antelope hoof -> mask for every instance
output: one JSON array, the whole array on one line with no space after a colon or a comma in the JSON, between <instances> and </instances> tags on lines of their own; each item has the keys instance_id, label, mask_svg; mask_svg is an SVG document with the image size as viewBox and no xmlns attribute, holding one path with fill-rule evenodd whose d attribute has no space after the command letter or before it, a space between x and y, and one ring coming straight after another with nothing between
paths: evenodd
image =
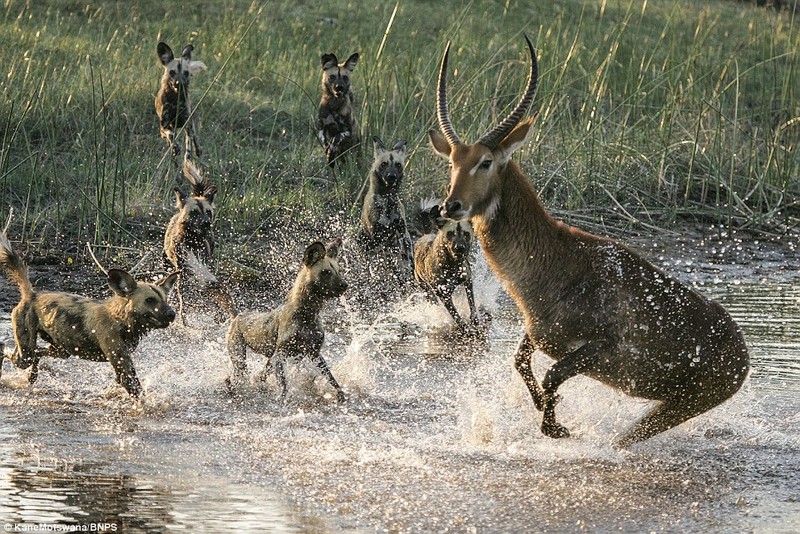
<instances>
[{"instance_id":1,"label":"antelope hoof","mask_svg":"<svg viewBox=\"0 0 800 534\"><path fill-rule=\"evenodd\" d=\"M565 438L571 436L567 428L559 424L554 421L550 422L543 422L541 426L541 430L544 435L553 438Z\"/></svg>"}]
</instances>

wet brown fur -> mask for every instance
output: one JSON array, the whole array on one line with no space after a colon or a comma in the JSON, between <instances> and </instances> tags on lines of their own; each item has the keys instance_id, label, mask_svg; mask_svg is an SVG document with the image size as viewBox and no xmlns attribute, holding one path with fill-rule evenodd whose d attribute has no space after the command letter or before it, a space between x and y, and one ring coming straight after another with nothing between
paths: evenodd
<instances>
[{"instance_id":1,"label":"wet brown fur","mask_svg":"<svg viewBox=\"0 0 800 534\"><path fill-rule=\"evenodd\" d=\"M325 150L327 163L333 168L334 162L360 144L360 132L353 113L354 96L351 87L351 76L358 62L359 54L355 53L342 63L338 63L337 56L331 53L321 55L322 81L321 86L322 94L318 110L317 129L319 139Z\"/></svg>"},{"instance_id":2,"label":"wet brown fur","mask_svg":"<svg viewBox=\"0 0 800 534\"><path fill-rule=\"evenodd\" d=\"M205 305L211 297L229 314L235 314L234 304L229 292L210 270L214 252L214 243L212 227L216 208L214 201L218 188L206 179L191 161L185 160L183 169L184 175L191 185L191 193L187 195L178 187L174 188L177 212L173 216L165 229L164 242L164 257L168 267L181 272L175 290L178 300L178 314L183 324L186 324L184 305L186 299L193 304Z\"/></svg>"},{"instance_id":3,"label":"wet brown fur","mask_svg":"<svg viewBox=\"0 0 800 534\"><path fill-rule=\"evenodd\" d=\"M171 47L160 41L157 46L157 53L160 61L164 68L159 91L155 99L155 108L159 118L160 134L167 142L171 149L174 157L181 151L175 137L175 132L180 128L184 128L186 136L186 144L187 158L191 153L190 144L198 158L203 155L196 136L195 125L189 93L189 87L191 75L200 70L206 70L206 66L203 62L191 60L191 56L194 48L190 43L183 49L181 57L175 58Z\"/></svg>"},{"instance_id":4,"label":"wet brown fur","mask_svg":"<svg viewBox=\"0 0 800 534\"><path fill-rule=\"evenodd\" d=\"M167 296L177 277L175 272L156 284L137 282L127 272L117 269L108 270L109 286L115 294L106 300L98 300L62 292L36 292L31 285L26 264L14 251L5 235L0 233L0 263L4 268L9 279L19 287L21 299L12 312L11 318L16 347L8 356L17 367L24 369L31 368L28 382L33 383L37 379L39 362L42 357L68 358L73 356L92 361L108 361L114 369L117 381L132 397L139 397L142 389L130 357L141 339L150 329L167 327L176 315L167 303ZM49 343L48 348L37 347L37 336ZM3 350L0 354L0 371L5 354Z\"/></svg>"},{"instance_id":5,"label":"wet brown fur","mask_svg":"<svg viewBox=\"0 0 800 534\"><path fill-rule=\"evenodd\" d=\"M726 401L741 387L749 371L749 358L742 332L723 307L667 275L627 247L609 239L596 236L557 221L547 213L529 179L509 156L525 142L533 118L517 123L492 150L481 144L450 143L438 130L429 132L434 150L451 162L450 191L444 203L446 217L471 221L490 265L525 318L525 335L515 356L515 366L526 384L537 408L543 411L542 432L550 437L562 437L570 434L555 419L558 386L576 374L584 374L632 395L659 402L617 441L617 446L626 447L669 429ZM537 348L555 360L540 387L530 368L531 357Z\"/></svg>"},{"instance_id":6,"label":"wet brown fur","mask_svg":"<svg viewBox=\"0 0 800 534\"><path fill-rule=\"evenodd\" d=\"M245 380L247 371L246 352L248 348L266 356L268 361L259 378L266 379L271 369L275 370L281 389L281 399L285 398L287 390L284 366L287 361L298 361L308 357L317 367L336 391L338 401L343 402L345 398L341 388L333 376L321 354L321 349L324 339L324 330L319 316L322 306L326 300L340 296L348 286L341 277L337 259L342 240L337 240L326 246L319 242L313 243L306 249L300 270L293 286L282 305L268 313L244 313L233 318L227 336L227 345L233 368L233 375L225 381L229 389Z\"/></svg>"}]
</instances>

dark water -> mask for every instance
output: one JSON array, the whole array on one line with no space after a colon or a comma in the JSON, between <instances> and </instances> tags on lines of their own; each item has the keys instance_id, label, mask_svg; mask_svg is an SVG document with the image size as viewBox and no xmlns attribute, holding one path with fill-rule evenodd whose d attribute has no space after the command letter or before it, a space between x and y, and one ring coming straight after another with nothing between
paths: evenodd
<instances>
[{"instance_id":1,"label":"dark water","mask_svg":"<svg viewBox=\"0 0 800 534\"><path fill-rule=\"evenodd\" d=\"M489 346L457 349L434 326L448 321L444 310L412 298L370 325L352 318L340 304L327 311L350 318L353 323L328 332L326 355L350 400L338 407L327 384L307 367L292 368L288 402L278 404L275 384L247 387L233 399L220 387L228 369L223 343L225 327L203 323L204 327L156 332L144 340L134 360L148 394L143 406L135 406L114 383L110 366L74 360L47 362L33 388L27 386L26 375L6 363L0 383L0 523L114 526L121 532L155 532L176 530L310 532L387 530L394 532L670 531L677 532L798 532L800 514L800 287L784 280L737 282L741 276L702 280L701 290L724 303L744 329L752 352L753 373L741 392L722 406L628 451L614 451L610 442L648 408L648 403L623 395L581 376L561 387L560 417L574 436L557 441L542 437L528 393L513 369L512 358L520 333L518 318L487 273L480 276L479 300L494 314ZM534 366L540 378L549 361L538 355Z\"/></svg>"}]
</instances>

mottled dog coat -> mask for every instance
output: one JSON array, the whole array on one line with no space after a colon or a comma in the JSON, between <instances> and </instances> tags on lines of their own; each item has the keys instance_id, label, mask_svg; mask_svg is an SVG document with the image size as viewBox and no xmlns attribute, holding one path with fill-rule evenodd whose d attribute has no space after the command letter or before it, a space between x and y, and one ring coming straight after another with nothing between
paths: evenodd
<instances>
[{"instance_id":1,"label":"mottled dog coat","mask_svg":"<svg viewBox=\"0 0 800 534\"><path fill-rule=\"evenodd\" d=\"M202 151L197 140L189 93L190 76L196 72L207 68L203 62L191 60L191 56L194 48L190 43L183 49L181 57L176 58L168 45L160 41L157 46L157 53L164 70L159 91L155 100L155 107L159 118L161 135L171 147L173 155L178 155L180 151L178 144L175 139L175 132L180 128L184 128L186 135L186 142L187 158L190 154L190 142L193 146L195 155L201 157Z\"/></svg>"},{"instance_id":2,"label":"mottled dog coat","mask_svg":"<svg viewBox=\"0 0 800 534\"><path fill-rule=\"evenodd\" d=\"M399 257L402 266L410 271L412 263L412 250L411 239L407 228L405 210L399 196L404 173L405 151L406 141L398 140L391 149L386 149L380 138L374 136L374 160L369 176L369 189L364 197L358 238L366 252L385 252L389 256Z\"/></svg>"},{"instance_id":3,"label":"mottled dog coat","mask_svg":"<svg viewBox=\"0 0 800 534\"><path fill-rule=\"evenodd\" d=\"M464 329L467 325L458 313L452 301L452 296L457 286L464 286L469 306L471 323L477 326L479 319L475 304L471 269L469 261L470 250L473 236L473 229L468 221L454 221L443 218L440 213L439 203L432 206L421 206L427 212L437 228L436 232L424 234L414 245L414 276L419 285L431 296L439 299L451 315L458 326Z\"/></svg>"},{"instance_id":4,"label":"mottled dog coat","mask_svg":"<svg viewBox=\"0 0 800 534\"><path fill-rule=\"evenodd\" d=\"M244 313L233 318L227 336L227 345L233 368L233 376L226 381L229 388L244 381L246 376L246 351L248 347L268 357L268 362L261 376L265 379L271 369L275 370L281 389L281 399L285 398L287 390L284 366L287 361L299 361L306 357L311 360L336 391L338 401L343 402L345 398L341 388L333 376L320 352L324 339L324 332L319 314L325 300L341 296L347 288L347 283L341 278L337 259L342 240L337 240L326 246L319 242L312 243L305 251L300 270L293 286L282 305L267 313Z\"/></svg>"},{"instance_id":5,"label":"mottled dog coat","mask_svg":"<svg viewBox=\"0 0 800 534\"><path fill-rule=\"evenodd\" d=\"M34 290L29 279L27 266L12 248L5 234L0 234L0 264L5 268L8 278L20 287L21 300L12 311L12 326L17 348L8 356L16 366L23 369L30 368L29 382L34 383L38 376L38 367L41 357L69 358L73 356L92 361L108 361L114 369L117 381L131 396L138 397L141 393L141 386L136 374L131 357L140 340L150 329L165 328L175 319L175 313L167 303L168 294L178 276L175 272L156 284L138 282L125 271L114 269L108 270L108 283L115 295L105 300L96 300L81 296L59 292L38 292ZM37 347L37 336L51 344L46 348ZM0 353L0 370L5 352Z\"/></svg>"},{"instance_id":6,"label":"mottled dog coat","mask_svg":"<svg viewBox=\"0 0 800 534\"><path fill-rule=\"evenodd\" d=\"M335 161L360 143L360 134L353 112L354 97L351 88L351 76L358 62L359 54L355 53L342 63L339 63L335 54L323 54L321 58L322 76L322 95L318 110L317 129L319 138L326 152L326 161L332 167Z\"/></svg>"},{"instance_id":7,"label":"mottled dog coat","mask_svg":"<svg viewBox=\"0 0 800 534\"><path fill-rule=\"evenodd\" d=\"M213 273L210 266L213 259L214 247L212 228L215 211L214 201L217 191L216 186L207 181L190 160L184 162L184 175L191 185L191 192L188 196L178 187L174 188L177 212L173 215L166 228L164 238L164 256L167 266L180 272L176 290L179 305L178 314L185 325L184 300L190 300L192 305L205 304L209 296L216 300L222 308L230 314L234 314L233 303L229 294Z\"/></svg>"}]
</instances>

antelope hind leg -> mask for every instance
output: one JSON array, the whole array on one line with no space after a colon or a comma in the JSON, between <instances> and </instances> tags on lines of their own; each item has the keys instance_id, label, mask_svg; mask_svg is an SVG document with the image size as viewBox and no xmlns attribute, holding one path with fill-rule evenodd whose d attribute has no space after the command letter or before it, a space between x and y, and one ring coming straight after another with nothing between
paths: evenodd
<instances>
[{"instance_id":1,"label":"antelope hind leg","mask_svg":"<svg viewBox=\"0 0 800 534\"><path fill-rule=\"evenodd\" d=\"M614 445L618 448L627 448L636 443L646 440L655 435L672 428L702 413L711 408L707 403L695 402L691 399L680 398L662 401L648 412L616 441Z\"/></svg>"}]
</instances>

